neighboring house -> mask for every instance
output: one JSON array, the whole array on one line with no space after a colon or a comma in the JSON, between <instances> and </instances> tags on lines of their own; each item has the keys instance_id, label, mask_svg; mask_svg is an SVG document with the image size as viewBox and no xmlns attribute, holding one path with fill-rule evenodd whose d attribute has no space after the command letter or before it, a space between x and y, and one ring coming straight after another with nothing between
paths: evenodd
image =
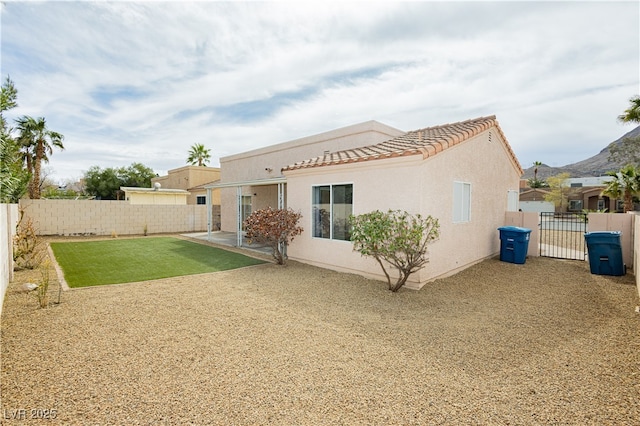
<instances>
[{"instance_id":1,"label":"neighboring house","mask_svg":"<svg viewBox=\"0 0 640 426\"><path fill-rule=\"evenodd\" d=\"M227 199L222 192L222 214L223 230L236 230L242 217L242 203L253 203L253 197L260 198L261 183L278 185L277 202L302 213L303 234L295 239L288 252L291 259L335 270L355 273L378 279L385 279L381 269L373 259L360 257L349 240L348 217L376 210L404 210L414 214L431 215L440 221L440 239L430 246L430 262L424 269L410 277L407 287L418 288L436 278L449 275L497 254L500 249L498 227L504 225L506 211L518 209L519 180L523 171L494 116L490 116L408 132L394 130L379 133L370 141L354 140L359 133L350 134L342 129L335 131L342 134L343 140L312 156L290 155L285 143L278 146L283 149L279 155L289 162L282 169L283 175L271 178L270 183L256 175L251 182L250 170L272 169L271 173L276 174L276 166L266 154L275 152L266 148L263 155L256 155L254 151L234 157L233 170L245 170L244 182L229 183L227 188L235 187ZM221 160L222 183L208 188L224 187L227 161ZM379 123L370 122L375 128L387 128ZM315 137L319 141L328 139L320 135ZM269 193L272 206L275 198Z\"/></svg>"},{"instance_id":2,"label":"neighboring house","mask_svg":"<svg viewBox=\"0 0 640 426\"><path fill-rule=\"evenodd\" d=\"M157 184L159 186L152 188L130 187L122 187L119 189L125 193L125 200L132 204L184 205L186 205L189 192L185 190L175 189L163 189Z\"/></svg>"},{"instance_id":3,"label":"neighboring house","mask_svg":"<svg viewBox=\"0 0 640 426\"><path fill-rule=\"evenodd\" d=\"M553 202L545 201L545 195L549 194L548 189L538 188L530 188L526 189L521 189L519 196L519 203L520 209L524 212L549 212L553 213L555 210L555 206Z\"/></svg>"},{"instance_id":4,"label":"neighboring house","mask_svg":"<svg viewBox=\"0 0 640 426\"><path fill-rule=\"evenodd\" d=\"M623 200L613 199L601 193L605 190L607 183L613 178L609 176L603 177L575 178L568 179L568 184L570 188L568 199L567 212L580 212L584 210L615 212L623 212Z\"/></svg>"},{"instance_id":5,"label":"neighboring house","mask_svg":"<svg viewBox=\"0 0 640 426\"><path fill-rule=\"evenodd\" d=\"M218 181L220 178L220 168L207 167L203 166L185 166L178 168L169 170L167 175L152 178L152 187L156 182L160 183L162 188L167 189L180 189L188 191L187 204L207 204L206 198L207 192L205 185ZM212 205L220 205L220 196L219 191L212 191Z\"/></svg>"},{"instance_id":6,"label":"neighboring house","mask_svg":"<svg viewBox=\"0 0 640 426\"><path fill-rule=\"evenodd\" d=\"M562 208L556 207L553 203L545 201L545 195L550 193L549 188L530 188L526 185L523 186L521 180L521 191L519 197L520 203L520 207L523 211L546 212L567 212L576 213L585 210L596 211L619 212L623 210L623 200L613 199L607 196L602 193L606 187L607 182L613 179L609 176L601 177L569 178L566 182L566 189L567 203L563 204Z\"/></svg>"}]
</instances>

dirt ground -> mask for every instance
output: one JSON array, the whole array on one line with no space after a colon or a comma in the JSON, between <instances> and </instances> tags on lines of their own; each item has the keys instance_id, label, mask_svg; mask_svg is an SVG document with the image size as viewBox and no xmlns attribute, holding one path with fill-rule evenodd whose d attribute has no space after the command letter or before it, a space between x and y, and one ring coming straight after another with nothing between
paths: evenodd
<instances>
[{"instance_id":1,"label":"dirt ground","mask_svg":"<svg viewBox=\"0 0 640 426\"><path fill-rule=\"evenodd\" d=\"M25 282L37 280L32 271L17 272L5 298L1 322L1 407L3 424L145 424L290 425L485 424L633 425L640 420L640 317L635 308L640 304L633 276L616 277L592 275L586 262L529 257L523 266L489 259L454 276L427 284L421 291L388 292L386 283L291 262L285 267L269 264L210 274L65 291L57 304L57 279L51 284L49 308L39 310L35 296L19 291Z\"/></svg>"}]
</instances>

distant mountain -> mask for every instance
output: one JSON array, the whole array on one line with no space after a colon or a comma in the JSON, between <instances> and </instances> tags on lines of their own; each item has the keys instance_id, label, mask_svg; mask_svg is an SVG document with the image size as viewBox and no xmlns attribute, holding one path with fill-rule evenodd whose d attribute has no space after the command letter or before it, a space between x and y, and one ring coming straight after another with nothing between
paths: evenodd
<instances>
[{"instance_id":1,"label":"distant mountain","mask_svg":"<svg viewBox=\"0 0 640 426\"><path fill-rule=\"evenodd\" d=\"M609 146L614 144L619 145L625 138L640 137L640 125L615 141L609 144L596 155L588 159L561 167L551 167L547 165L538 166L538 179L544 179L565 172L569 173L571 177L595 177L604 175L609 171L618 170L626 164L609 161ZM534 167L532 166L524 171L522 179L534 178Z\"/></svg>"}]
</instances>

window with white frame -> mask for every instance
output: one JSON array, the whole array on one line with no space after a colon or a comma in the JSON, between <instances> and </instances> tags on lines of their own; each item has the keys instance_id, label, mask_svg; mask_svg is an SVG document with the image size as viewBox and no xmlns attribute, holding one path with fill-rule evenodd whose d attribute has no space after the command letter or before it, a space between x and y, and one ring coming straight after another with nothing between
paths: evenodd
<instances>
[{"instance_id":1,"label":"window with white frame","mask_svg":"<svg viewBox=\"0 0 640 426\"><path fill-rule=\"evenodd\" d=\"M350 234L349 217L352 213L353 209L353 184L338 184L336 185L330 185L314 186L313 189L312 199L313 237L321 238L350 241Z\"/></svg>"},{"instance_id":2,"label":"window with white frame","mask_svg":"<svg viewBox=\"0 0 640 426\"><path fill-rule=\"evenodd\" d=\"M463 182L454 182L453 212L453 223L459 223L470 222L471 196L471 184Z\"/></svg>"},{"instance_id":3,"label":"window with white frame","mask_svg":"<svg viewBox=\"0 0 640 426\"><path fill-rule=\"evenodd\" d=\"M197 196L196 199L196 204L198 205L202 205L206 204L206 196Z\"/></svg>"}]
</instances>

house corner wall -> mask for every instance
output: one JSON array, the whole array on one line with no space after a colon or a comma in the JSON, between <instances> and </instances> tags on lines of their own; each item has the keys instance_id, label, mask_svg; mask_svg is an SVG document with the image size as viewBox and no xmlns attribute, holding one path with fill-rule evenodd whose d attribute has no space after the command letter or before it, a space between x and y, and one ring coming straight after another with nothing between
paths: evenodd
<instances>
[{"instance_id":1,"label":"house corner wall","mask_svg":"<svg viewBox=\"0 0 640 426\"><path fill-rule=\"evenodd\" d=\"M13 279L13 240L19 216L19 209L17 204L0 204L0 222L3 226L0 226L0 315L1 317L4 298L9 284Z\"/></svg>"}]
</instances>

